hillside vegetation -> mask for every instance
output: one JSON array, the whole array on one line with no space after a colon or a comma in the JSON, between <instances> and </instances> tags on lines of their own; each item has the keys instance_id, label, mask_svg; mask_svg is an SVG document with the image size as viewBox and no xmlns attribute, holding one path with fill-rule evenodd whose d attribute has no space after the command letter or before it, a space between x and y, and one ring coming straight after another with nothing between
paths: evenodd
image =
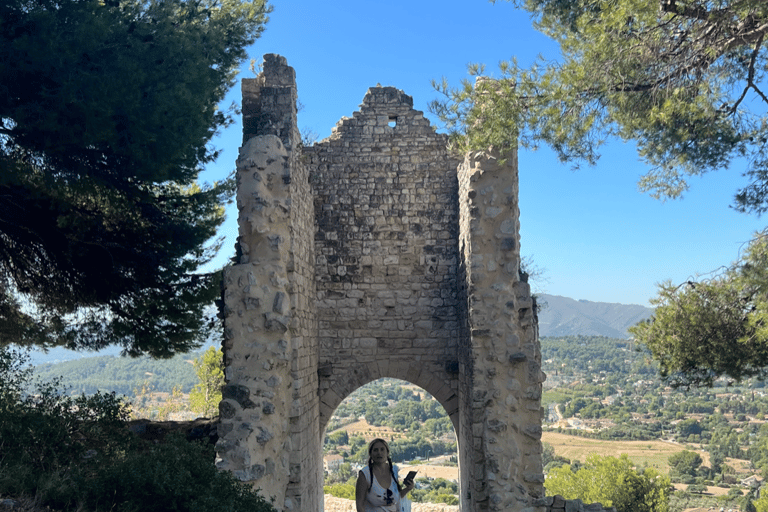
<instances>
[{"instance_id":1,"label":"hillside vegetation","mask_svg":"<svg viewBox=\"0 0 768 512\"><path fill-rule=\"evenodd\" d=\"M10 509L31 506L38 510L86 511L111 510L120 511L165 512L175 510L276 512L271 503L247 485L237 480L231 473L218 471L214 464L215 454L211 443L191 441L180 435L168 435L161 443L158 439L146 440L132 433L128 423L128 408L122 399L113 394L99 393L74 397L60 392L59 383L32 385L30 368L25 368L23 354L0 348L0 498L6 498L0 507Z\"/></svg>"},{"instance_id":2,"label":"hillside vegetation","mask_svg":"<svg viewBox=\"0 0 768 512\"><path fill-rule=\"evenodd\" d=\"M670 476L677 490L670 498L671 512L682 510L683 505L738 506L768 472L768 399L763 381L749 380L738 385L724 381L716 381L714 388L673 390L659 380L656 365L631 340L596 336L565 336L542 338L542 367L547 376L542 402L548 413L544 423L545 461L547 472L566 463L577 469L592 453L616 457L626 453L637 469L652 468ZM393 459L400 464L440 464L442 479L450 481L456 470L456 437L451 423L441 406L422 389L402 381L383 379L361 387L340 405L327 427L325 453L343 456L342 470L328 474L326 483L334 487L334 494L343 496L354 473L353 466L364 463L367 443L374 437L383 437L391 443ZM37 368L38 375L63 375L65 382L75 382L75 389L86 389L80 379L90 378L96 389L111 391L108 378L113 371L122 391L130 396L149 379L156 379L158 389L190 389L196 381L192 364L182 357L163 363L139 359L91 358ZM452 501L451 487L427 478L419 482L424 493L416 493L419 499ZM758 483L746 480L754 474Z\"/></svg>"},{"instance_id":3,"label":"hillside vegetation","mask_svg":"<svg viewBox=\"0 0 768 512\"><path fill-rule=\"evenodd\" d=\"M187 394L197 382L192 360L200 357L202 351L176 356L167 360L159 360L148 357L132 358L128 357L102 356L90 357L58 363L45 363L35 367L35 375L44 382L58 378L63 386L69 389L72 394L93 394L97 392L114 392L120 395L132 396L136 390L143 386L159 392L172 393L175 387Z\"/></svg>"}]
</instances>

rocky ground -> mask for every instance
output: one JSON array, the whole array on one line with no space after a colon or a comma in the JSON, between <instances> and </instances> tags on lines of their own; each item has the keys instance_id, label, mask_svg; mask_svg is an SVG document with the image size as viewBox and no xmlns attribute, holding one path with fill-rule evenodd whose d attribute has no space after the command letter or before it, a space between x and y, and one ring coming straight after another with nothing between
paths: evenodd
<instances>
[{"instance_id":1,"label":"rocky ground","mask_svg":"<svg viewBox=\"0 0 768 512\"><path fill-rule=\"evenodd\" d=\"M325 495L325 499L324 512L355 512L355 501L334 497L329 495ZM442 504L424 503L412 503L412 512L458 512L460 507Z\"/></svg>"}]
</instances>

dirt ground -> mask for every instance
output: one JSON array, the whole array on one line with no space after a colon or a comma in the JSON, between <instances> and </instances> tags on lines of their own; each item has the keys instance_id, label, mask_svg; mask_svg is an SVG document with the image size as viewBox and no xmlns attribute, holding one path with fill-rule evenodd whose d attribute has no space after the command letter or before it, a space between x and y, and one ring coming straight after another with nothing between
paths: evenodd
<instances>
[{"instance_id":1,"label":"dirt ground","mask_svg":"<svg viewBox=\"0 0 768 512\"><path fill-rule=\"evenodd\" d=\"M727 495L729 490L728 488L725 488L713 486L707 486L706 494L714 496ZM674 490L683 490L687 489L688 485L680 483L673 484Z\"/></svg>"},{"instance_id":2,"label":"dirt ground","mask_svg":"<svg viewBox=\"0 0 768 512\"><path fill-rule=\"evenodd\" d=\"M334 497L329 495L325 495L324 500L324 508L325 512L355 512L355 502L352 500L348 500ZM442 504L424 503L412 503L412 512L459 512L459 507Z\"/></svg>"}]
</instances>

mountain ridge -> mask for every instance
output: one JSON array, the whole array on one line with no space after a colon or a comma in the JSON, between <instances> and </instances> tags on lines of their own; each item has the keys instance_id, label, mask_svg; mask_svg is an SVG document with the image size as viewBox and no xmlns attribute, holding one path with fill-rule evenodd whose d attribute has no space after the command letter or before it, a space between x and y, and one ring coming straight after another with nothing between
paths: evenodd
<instances>
[{"instance_id":1,"label":"mountain ridge","mask_svg":"<svg viewBox=\"0 0 768 512\"><path fill-rule=\"evenodd\" d=\"M566 297L540 293L537 297L541 309L538 315L540 337L547 337L575 335L600 336L624 339L629 338L627 328L652 315L653 309L642 306L579 300ZM119 357L120 347L110 347L98 352L76 352L58 347L47 350L33 350L30 355L30 363L35 366L47 363L58 363L73 360L108 355ZM208 343L203 349L212 344Z\"/></svg>"},{"instance_id":2,"label":"mountain ridge","mask_svg":"<svg viewBox=\"0 0 768 512\"><path fill-rule=\"evenodd\" d=\"M652 315L653 309L639 305L629 305L616 303L594 302L586 300L578 300L566 297L546 294L540 294L537 299L542 307L538 315L539 323L539 333L541 337L576 335L601 336L612 338L629 338L628 328Z\"/></svg>"}]
</instances>

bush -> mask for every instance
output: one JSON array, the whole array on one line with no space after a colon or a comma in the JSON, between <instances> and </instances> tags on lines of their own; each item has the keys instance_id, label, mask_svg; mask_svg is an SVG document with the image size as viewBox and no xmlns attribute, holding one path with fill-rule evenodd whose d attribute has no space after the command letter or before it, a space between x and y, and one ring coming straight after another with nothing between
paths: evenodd
<instances>
[{"instance_id":1,"label":"bush","mask_svg":"<svg viewBox=\"0 0 768 512\"><path fill-rule=\"evenodd\" d=\"M418 502L423 503L427 502L436 503L444 503L450 505L458 505L458 498L456 495L458 492L458 485L442 478L438 478L431 480L424 478L417 479L418 488L413 489L408 497L414 502Z\"/></svg>"},{"instance_id":2,"label":"bush","mask_svg":"<svg viewBox=\"0 0 768 512\"><path fill-rule=\"evenodd\" d=\"M459 500L457 496L449 494L438 494L436 498L435 503L445 503L448 505L459 505Z\"/></svg>"},{"instance_id":3,"label":"bush","mask_svg":"<svg viewBox=\"0 0 768 512\"><path fill-rule=\"evenodd\" d=\"M124 512L154 512L177 511L222 512L238 510L258 512L275 511L271 505L247 486L236 480L228 473L217 470L213 462L215 454L211 445L188 441L178 434L166 438L163 444L146 446L144 450L129 453L123 458L105 469L88 482L82 497L84 504L91 510L111 510L114 505Z\"/></svg>"},{"instance_id":4,"label":"bush","mask_svg":"<svg viewBox=\"0 0 768 512\"><path fill-rule=\"evenodd\" d=\"M355 486L351 484L347 483L336 483L338 484L328 485L324 486L324 494L328 494L335 497L354 500L355 498Z\"/></svg>"},{"instance_id":5,"label":"bush","mask_svg":"<svg viewBox=\"0 0 768 512\"><path fill-rule=\"evenodd\" d=\"M135 437L126 429L127 409L124 403L113 395L99 394L74 398L58 390L56 382L38 387L34 393L25 395L31 373L25 367L26 355L0 347L0 495L34 497L43 505L63 510L132 512L137 511L220 512L274 512L272 505L245 484L238 481L229 473L215 469L213 446L188 442L180 437L169 436L163 444L151 444Z\"/></svg>"},{"instance_id":6,"label":"bush","mask_svg":"<svg viewBox=\"0 0 768 512\"><path fill-rule=\"evenodd\" d=\"M545 487L549 495L560 495L567 499L581 499L586 502L598 502L608 507L613 506L619 512L667 512L670 482L668 478L649 468L639 472L635 470L633 465L626 454L622 454L620 458L591 454L582 468L575 471L568 465L552 470L545 481Z\"/></svg>"}]
</instances>

